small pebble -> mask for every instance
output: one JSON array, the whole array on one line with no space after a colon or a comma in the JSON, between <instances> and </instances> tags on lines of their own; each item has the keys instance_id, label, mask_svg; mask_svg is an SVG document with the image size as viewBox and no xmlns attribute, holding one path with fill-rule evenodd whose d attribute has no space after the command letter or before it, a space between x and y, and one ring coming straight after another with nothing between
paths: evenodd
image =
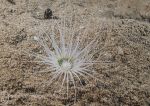
<instances>
[{"instance_id":1,"label":"small pebble","mask_svg":"<svg viewBox=\"0 0 150 106\"><path fill-rule=\"evenodd\" d=\"M45 10L44 17L46 19L52 19L53 13L52 15L52 10L48 8L48 9Z\"/></svg>"},{"instance_id":2,"label":"small pebble","mask_svg":"<svg viewBox=\"0 0 150 106\"><path fill-rule=\"evenodd\" d=\"M32 38L36 41L38 41L40 39L36 36L35 36Z\"/></svg>"}]
</instances>

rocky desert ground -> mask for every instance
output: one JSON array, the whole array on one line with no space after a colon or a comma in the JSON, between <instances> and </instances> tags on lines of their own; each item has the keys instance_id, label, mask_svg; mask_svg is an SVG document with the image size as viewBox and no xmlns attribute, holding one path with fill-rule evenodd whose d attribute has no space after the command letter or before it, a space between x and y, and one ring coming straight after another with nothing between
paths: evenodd
<instances>
[{"instance_id":1,"label":"rocky desert ground","mask_svg":"<svg viewBox=\"0 0 150 106\"><path fill-rule=\"evenodd\" d=\"M0 0L0 106L75 106L150 106L150 0ZM78 34L82 35L85 39L82 45L86 45L86 41L89 41L98 36L98 41L96 57L102 62L93 66L97 73L96 77L100 80L98 81L92 78L91 77L89 82L83 80L83 86L77 85L76 101L74 101L74 97L71 95L66 99L63 94L56 91L59 87L57 83L54 83L50 85L45 85L44 82L48 81L52 77L48 74L34 74L35 71L43 70L46 67L42 64L31 62L34 58L24 53L24 51L30 50L37 52L41 49L32 40L33 36L43 34L48 31L54 21L58 21L64 17L73 17L76 24L75 29L79 29L81 33ZM52 14L47 10L52 9ZM55 18L51 19L51 14Z\"/></svg>"}]
</instances>

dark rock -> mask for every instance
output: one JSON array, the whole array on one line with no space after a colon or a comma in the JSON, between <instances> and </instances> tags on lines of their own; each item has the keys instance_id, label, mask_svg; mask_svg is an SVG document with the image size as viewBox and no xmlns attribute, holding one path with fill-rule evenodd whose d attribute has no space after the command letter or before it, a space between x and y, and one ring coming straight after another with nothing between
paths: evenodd
<instances>
[{"instance_id":1,"label":"dark rock","mask_svg":"<svg viewBox=\"0 0 150 106\"><path fill-rule=\"evenodd\" d=\"M46 19L52 19L53 13L52 15L52 10L48 8L48 9L45 10L44 17Z\"/></svg>"}]
</instances>

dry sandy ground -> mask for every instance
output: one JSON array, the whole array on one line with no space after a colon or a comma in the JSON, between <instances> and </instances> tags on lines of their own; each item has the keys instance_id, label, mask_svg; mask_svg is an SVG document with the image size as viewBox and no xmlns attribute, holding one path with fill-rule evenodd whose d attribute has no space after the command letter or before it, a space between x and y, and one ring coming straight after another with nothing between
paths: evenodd
<instances>
[{"instance_id":1,"label":"dry sandy ground","mask_svg":"<svg viewBox=\"0 0 150 106\"><path fill-rule=\"evenodd\" d=\"M73 0L71 4L66 0L0 0L0 106L61 106L65 105L84 106L150 106L150 0ZM78 85L77 100L74 104L74 98L70 95L68 99L63 98L64 94L57 93L57 89L59 86L55 83L49 86L44 86L43 82L49 78L49 75L45 74L34 74L34 71L43 70L44 66L39 64L28 62L33 59L19 51L24 51L30 48L38 52L38 46L32 44L31 39L35 34L41 34L40 29L47 31L53 21L58 19L44 19L44 13L47 8L51 8L55 17L60 18L63 16L69 16L74 15L76 18L77 28L84 28L85 25L87 29L85 36L90 40L97 36L98 36L99 44L97 46L99 58L103 63L93 66L98 73L97 77L101 80L99 82L92 79L90 84L86 80L83 87L79 86Z\"/></svg>"}]
</instances>

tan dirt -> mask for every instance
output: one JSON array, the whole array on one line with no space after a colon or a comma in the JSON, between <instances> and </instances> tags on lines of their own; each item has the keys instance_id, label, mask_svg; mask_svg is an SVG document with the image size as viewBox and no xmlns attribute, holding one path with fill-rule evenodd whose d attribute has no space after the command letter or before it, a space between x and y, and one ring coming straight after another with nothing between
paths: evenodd
<instances>
[{"instance_id":1,"label":"tan dirt","mask_svg":"<svg viewBox=\"0 0 150 106\"><path fill-rule=\"evenodd\" d=\"M150 0L0 0L0 106L62 106L66 105L83 106L150 106ZM79 84L77 90L77 100L75 103L72 94L71 94L68 99L64 98L64 94L57 93L59 87L57 82L51 85L44 85L44 82L50 79L49 74L35 74L34 71L43 70L46 66L39 64L30 62L33 58L21 52L30 49L38 52L38 47L30 40L34 35L41 34L41 30L48 31L53 21L56 21L63 16L72 16L72 15L76 17L76 28L86 28L86 33L84 37L88 40L91 40L98 35L99 44L97 46L98 52L95 57L96 57L103 62L94 66L95 69L99 74L95 76L101 81L96 81L95 79L91 79L90 83L86 82L82 88ZM49 8L53 11L53 15L58 19L44 19L44 13L47 8ZM71 1L71 4L68 2Z\"/></svg>"}]
</instances>

